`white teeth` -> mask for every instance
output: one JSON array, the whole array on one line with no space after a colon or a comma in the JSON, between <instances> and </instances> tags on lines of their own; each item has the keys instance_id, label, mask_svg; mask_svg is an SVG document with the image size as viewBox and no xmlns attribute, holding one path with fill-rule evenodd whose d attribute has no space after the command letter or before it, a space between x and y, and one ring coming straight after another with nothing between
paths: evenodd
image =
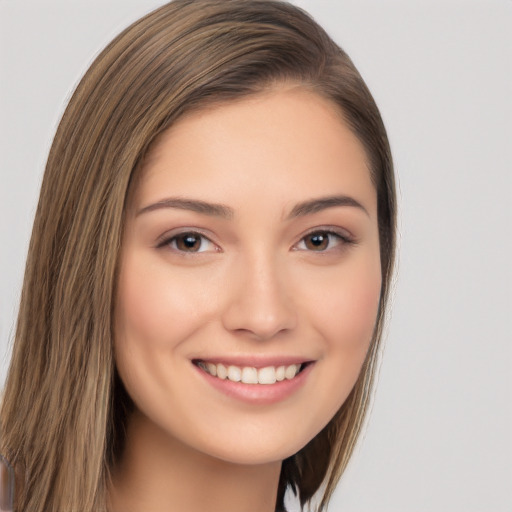
<instances>
[{"instance_id":1,"label":"white teeth","mask_svg":"<svg viewBox=\"0 0 512 512\"><path fill-rule=\"evenodd\" d=\"M301 364L294 364L286 366L282 365L277 367L270 366L258 369L251 367L240 367L232 365L227 367L222 364L215 364L210 362L206 363L202 361L196 364L206 372L215 377L222 379L228 379L234 382L242 382L246 384L259 384L268 385L285 380L291 380L300 372Z\"/></svg>"},{"instance_id":2,"label":"white teeth","mask_svg":"<svg viewBox=\"0 0 512 512\"><path fill-rule=\"evenodd\" d=\"M221 379L225 379L228 377L228 373L227 369L224 365L220 364L219 364L217 365L216 366L216 376L220 378ZM211 373L212 375L214 374L212 373ZM208 367L207 370L208 372Z\"/></svg>"},{"instance_id":3,"label":"white teeth","mask_svg":"<svg viewBox=\"0 0 512 512\"><path fill-rule=\"evenodd\" d=\"M211 375L216 376L217 374L217 368L215 364L211 363L206 363L207 370Z\"/></svg>"},{"instance_id":4,"label":"white teeth","mask_svg":"<svg viewBox=\"0 0 512 512\"><path fill-rule=\"evenodd\" d=\"M298 371L299 367L299 365L291 365L285 368L285 375L286 379L290 379L294 378Z\"/></svg>"},{"instance_id":5,"label":"white teeth","mask_svg":"<svg viewBox=\"0 0 512 512\"><path fill-rule=\"evenodd\" d=\"M239 382L241 379L241 374L242 372L240 368L235 366L229 366L227 371L227 375L229 380L235 382Z\"/></svg>"},{"instance_id":6,"label":"white teeth","mask_svg":"<svg viewBox=\"0 0 512 512\"><path fill-rule=\"evenodd\" d=\"M276 370L276 379L277 381L281 381L285 379L285 371L286 367L284 366L279 366Z\"/></svg>"},{"instance_id":7,"label":"white teeth","mask_svg":"<svg viewBox=\"0 0 512 512\"><path fill-rule=\"evenodd\" d=\"M258 370L258 382L261 384L274 384L276 381L276 369L273 367L266 367Z\"/></svg>"},{"instance_id":8,"label":"white teeth","mask_svg":"<svg viewBox=\"0 0 512 512\"><path fill-rule=\"evenodd\" d=\"M244 367L241 374L241 380L243 383L250 384L258 384L258 372L256 368L250 367Z\"/></svg>"}]
</instances>

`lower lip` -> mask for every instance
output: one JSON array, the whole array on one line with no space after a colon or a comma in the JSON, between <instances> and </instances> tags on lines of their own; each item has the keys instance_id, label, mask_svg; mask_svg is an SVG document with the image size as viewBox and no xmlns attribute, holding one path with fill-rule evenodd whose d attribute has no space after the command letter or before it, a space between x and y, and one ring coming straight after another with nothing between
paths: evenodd
<instances>
[{"instance_id":1,"label":"lower lip","mask_svg":"<svg viewBox=\"0 0 512 512\"><path fill-rule=\"evenodd\" d=\"M292 395L300 389L304 384L314 364L310 363L299 373L292 379L287 379L271 384L246 384L242 382L234 382L227 379L221 379L213 376L198 367L194 365L197 372L213 387L229 397L255 405L267 405L277 403L284 400Z\"/></svg>"}]
</instances>

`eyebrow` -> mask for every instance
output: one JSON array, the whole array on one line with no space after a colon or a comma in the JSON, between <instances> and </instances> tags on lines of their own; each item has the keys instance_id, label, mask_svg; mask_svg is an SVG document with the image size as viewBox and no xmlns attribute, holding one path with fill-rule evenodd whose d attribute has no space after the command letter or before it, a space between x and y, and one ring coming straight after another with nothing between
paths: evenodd
<instances>
[{"instance_id":1,"label":"eyebrow","mask_svg":"<svg viewBox=\"0 0 512 512\"><path fill-rule=\"evenodd\" d=\"M138 216L145 213L167 208L173 208L193 211L201 214L229 219L234 218L234 211L231 207L221 204L192 199L177 198L167 198L151 204L139 210L135 215ZM287 216L288 220L299 217L313 214L332 207L348 206L357 208L363 211L369 216L369 213L363 205L352 197L343 195L331 196L304 201L296 204Z\"/></svg>"},{"instance_id":2,"label":"eyebrow","mask_svg":"<svg viewBox=\"0 0 512 512\"><path fill-rule=\"evenodd\" d=\"M331 196L309 200L299 203L293 207L287 218L291 219L316 213L329 208L343 206L355 207L363 211L369 216L369 213L363 205L355 199L349 196L341 195L334 196Z\"/></svg>"},{"instance_id":3,"label":"eyebrow","mask_svg":"<svg viewBox=\"0 0 512 512\"><path fill-rule=\"evenodd\" d=\"M177 198L167 198L144 207L137 212L136 216L149 212L165 208L173 208L193 211L202 214L230 219L234 216L234 210L226 205L206 202L201 200Z\"/></svg>"}]
</instances>

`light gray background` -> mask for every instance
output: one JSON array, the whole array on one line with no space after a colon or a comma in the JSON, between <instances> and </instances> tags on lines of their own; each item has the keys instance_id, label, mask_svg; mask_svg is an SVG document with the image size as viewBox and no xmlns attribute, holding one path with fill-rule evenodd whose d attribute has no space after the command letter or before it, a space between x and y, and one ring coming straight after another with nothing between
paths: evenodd
<instances>
[{"instance_id":1,"label":"light gray background","mask_svg":"<svg viewBox=\"0 0 512 512\"><path fill-rule=\"evenodd\" d=\"M294 2L310 11L352 57L375 95L389 132L399 181L400 207L400 260L391 320L372 414L361 444L331 503L330 511L357 512L504 512L512 510L512 342L510 331L512 276L511 224L512 4L510 0L381 1L299 0ZM27 246L43 168L53 133L70 92L96 53L127 24L163 2L156 0L79 0L46 1L0 0L0 387L5 377Z\"/></svg>"}]
</instances>

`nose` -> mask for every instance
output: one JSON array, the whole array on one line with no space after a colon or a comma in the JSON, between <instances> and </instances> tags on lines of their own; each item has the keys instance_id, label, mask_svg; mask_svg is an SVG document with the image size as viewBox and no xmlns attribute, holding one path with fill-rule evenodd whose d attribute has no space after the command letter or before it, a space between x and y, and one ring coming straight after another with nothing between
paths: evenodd
<instances>
[{"instance_id":1,"label":"nose","mask_svg":"<svg viewBox=\"0 0 512 512\"><path fill-rule=\"evenodd\" d=\"M281 333L295 329L297 322L297 316L291 291L291 287L285 269L281 268L270 258L253 258L252 262L240 262L236 268L232 268L227 278L226 289L229 298L223 314L223 325L229 332L244 333L256 340L268 340Z\"/></svg>"}]
</instances>

